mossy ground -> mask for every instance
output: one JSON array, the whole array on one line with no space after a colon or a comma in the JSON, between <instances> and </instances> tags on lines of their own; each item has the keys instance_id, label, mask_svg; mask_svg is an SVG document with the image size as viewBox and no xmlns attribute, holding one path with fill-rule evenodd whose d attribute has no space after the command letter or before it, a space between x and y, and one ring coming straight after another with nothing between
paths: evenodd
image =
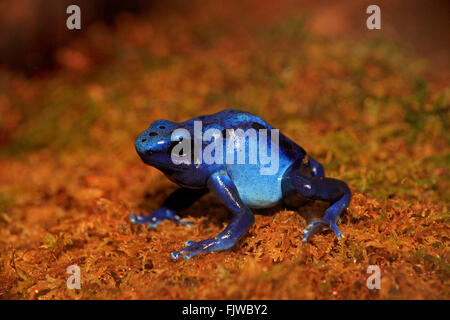
<instances>
[{"instance_id":1,"label":"mossy ground","mask_svg":"<svg viewBox=\"0 0 450 320\"><path fill-rule=\"evenodd\" d=\"M426 299L449 298L449 109L450 88L433 90L425 76L426 64L411 58L396 45L384 40L356 41L344 38L326 39L309 31L307 17L286 12L274 15L271 21L241 10L210 6L201 11L139 18L122 16L113 31L97 24L78 42L57 52L62 69L46 78L28 79L3 71L0 80L0 142L3 148L0 163L0 299L396 299ZM183 241L209 238L221 232L231 216L215 197L207 196L183 214L196 225L188 228L164 221L153 231L128 222L128 213L145 214L157 208L176 187L157 171L144 165L134 151L134 138L155 119L185 120L201 114L213 113L228 107L240 108L259 115L297 142L324 165L327 175L347 181L353 191L353 198L339 225L346 238L339 242L330 230L314 235L306 245L301 242L307 220L323 213L324 203L311 203L297 211L275 208L256 215L256 223L232 250L198 256L190 260L173 262L168 254L185 246ZM82 285L81 290L68 290L66 268L74 263L81 267ZM381 267L381 290L370 290L366 287L367 267L374 264Z\"/></svg>"}]
</instances>

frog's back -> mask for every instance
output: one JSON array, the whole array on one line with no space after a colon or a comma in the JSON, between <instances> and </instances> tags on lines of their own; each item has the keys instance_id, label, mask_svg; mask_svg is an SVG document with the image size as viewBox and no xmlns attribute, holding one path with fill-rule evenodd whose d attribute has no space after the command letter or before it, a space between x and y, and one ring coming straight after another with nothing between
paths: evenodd
<instances>
[{"instance_id":1,"label":"frog's back","mask_svg":"<svg viewBox=\"0 0 450 320\"><path fill-rule=\"evenodd\" d=\"M238 163L238 151L244 150L236 141L234 153L234 161L230 164L226 164L227 171L237 188L241 198L249 207L269 207L277 204L282 198L282 193L281 184L284 173L295 160L304 157L305 151L294 142L282 134L278 132L278 154L277 159L271 158L271 135L274 134L272 126L259 117L247 112L233 109L228 109L209 116L201 116L192 120L202 121L204 131L208 128L215 128L221 130L225 139L230 139L229 135L225 134L225 129L241 129L245 132L249 129L254 129L256 132L256 136L248 135L245 141L245 163ZM257 142L260 137L261 129L267 129L267 134L266 138L268 151L264 152L259 149L261 145ZM251 156L255 156L255 154L250 154L251 147L249 146L252 142L255 148L256 145L257 162L255 163L250 160ZM270 159L272 163L263 165L260 160L260 156L261 152ZM224 158L223 163L226 163L226 150L224 150Z\"/></svg>"},{"instance_id":2,"label":"frog's back","mask_svg":"<svg viewBox=\"0 0 450 320\"><path fill-rule=\"evenodd\" d=\"M204 129L212 128L225 129L236 129L240 128L244 130L252 127L252 124L254 129L259 129L264 128L269 130L273 128L261 118L248 112L243 111L235 109L228 109L209 115L204 115L194 118L189 121L201 121Z\"/></svg>"}]
</instances>

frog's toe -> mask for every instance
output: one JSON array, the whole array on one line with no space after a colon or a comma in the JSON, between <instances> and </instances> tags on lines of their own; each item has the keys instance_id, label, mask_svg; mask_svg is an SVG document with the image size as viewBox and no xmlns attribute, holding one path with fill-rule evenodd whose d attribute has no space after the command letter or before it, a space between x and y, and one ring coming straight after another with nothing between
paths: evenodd
<instances>
[{"instance_id":1,"label":"frog's toe","mask_svg":"<svg viewBox=\"0 0 450 320\"><path fill-rule=\"evenodd\" d=\"M187 247L183 249L176 251L172 252L170 255L172 259L177 260L181 258L184 260L190 259L192 257L203 251L200 247L197 242L190 241L186 241L186 243Z\"/></svg>"},{"instance_id":2,"label":"frog's toe","mask_svg":"<svg viewBox=\"0 0 450 320\"><path fill-rule=\"evenodd\" d=\"M335 223L331 223L329 227L331 228L336 235L337 239L340 240L345 238L341 231L340 230Z\"/></svg>"},{"instance_id":3,"label":"frog's toe","mask_svg":"<svg viewBox=\"0 0 450 320\"><path fill-rule=\"evenodd\" d=\"M198 250L192 251L187 253L183 255L183 260L187 260L193 257L202 252L204 252L203 250L199 249Z\"/></svg>"},{"instance_id":4,"label":"frog's toe","mask_svg":"<svg viewBox=\"0 0 450 320\"><path fill-rule=\"evenodd\" d=\"M189 221L180 221L182 220L178 221L181 225L189 227L193 227L194 225L194 223Z\"/></svg>"},{"instance_id":5,"label":"frog's toe","mask_svg":"<svg viewBox=\"0 0 450 320\"><path fill-rule=\"evenodd\" d=\"M159 223L160 222L155 222L157 223L150 223L147 225L147 229L149 230L153 230L156 229L156 228Z\"/></svg>"},{"instance_id":6,"label":"frog's toe","mask_svg":"<svg viewBox=\"0 0 450 320\"><path fill-rule=\"evenodd\" d=\"M148 216L144 216L133 214L129 214L128 216L131 223L134 224L144 224L149 222L149 218Z\"/></svg>"},{"instance_id":7,"label":"frog's toe","mask_svg":"<svg viewBox=\"0 0 450 320\"><path fill-rule=\"evenodd\" d=\"M230 248L232 246L233 242L227 239L225 240L220 240L211 238L197 242L188 240L185 244L188 246L183 249L172 252L171 255L172 259L177 260L182 257L185 260L189 259L198 254L202 252L209 252L223 250Z\"/></svg>"},{"instance_id":8,"label":"frog's toe","mask_svg":"<svg viewBox=\"0 0 450 320\"><path fill-rule=\"evenodd\" d=\"M179 251L174 251L170 253L170 257L175 260L179 260L177 259L182 256L182 253L180 252L181 250Z\"/></svg>"},{"instance_id":9,"label":"frog's toe","mask_svg":"<svg viewBox=\"0 0 450 320\"><path fill-rule=\"evenodd\" d=\"M305 235L302 241L303 242L307 242L308 237L317 231L320 231L323 227L328 226L336 235L338 239L339 240L344 238L344 236L337 226L335 222L327 220L328 219L322 219L318 220L315 220L310 222L305 230L303 230L304 235Z\"/></svg>"},{"instance_id":10,"label":"frog's toe","mask_svg":"<svg viewBox=\"0 0 450 320\"><path fill-rule=\"evenodd\" d=\"M319 230L319 226L320 228L323 226L320 222L319 224L319 220L312 221L317 223L312 223L308 224L307 228L303 230L304 236L304 237L302 240L302 242L306 243L308 239L310 235L311 235Z\"/></svg>"},{"instance_id":11,"label":"frog's toe","mask_svg":"<svg viewBox=\"0 0 450 320\"><path fill-rule=\"evenodd\" d=\"M134 214L129 214L128 216L131 223L133 224L137 223L136 215Z\"/></svg>"},{"instance_id":12,"label":"frog's toe","mask_svg":"<svg viewBox=\"0 0 450 320\"><path fill-rule=\"evenodd\" d=\"M203 251L201 249L197 249L197 250L186 252L182 250L172 252L170 255L172 259L177 260L181 258L184 260L187 260L198 254Z\"/></svg>"}]
</instances>

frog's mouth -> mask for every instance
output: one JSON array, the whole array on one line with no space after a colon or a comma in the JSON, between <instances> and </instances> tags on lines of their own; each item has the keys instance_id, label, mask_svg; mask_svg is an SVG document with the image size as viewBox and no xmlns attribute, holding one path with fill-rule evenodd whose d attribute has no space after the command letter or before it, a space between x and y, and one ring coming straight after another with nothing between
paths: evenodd
<instances>
[{"instance_id":1,"label":"frog's mouth","mask_svg":"<svg viewBox=\"0 0 450 320\"><path fill-rule=\"evenodd\" d=\"M188 165L183 164L179 164L173 163L171 159L163 156L159 153L151 151L152 150L148 150L144 153L140 153L138 150L138 154L143 162L148 165L155 167L158 169L163 169L175 171L185 171L189 169Z\"/></svg>"},{"instance_id":2,"label":"frog's mouth","mask_svg":"<svg viewBox=\"0 0 450 320\"><path fill-rule=\"evenodd\" d=\"M185 171L189 169L190 168L182 165L179 165L173 164L158 162L159 161L147 160L148 161L143 160L145 163L158 169L165 169L165 170L169 169L175 171Z\"/></svg>"}]
</instances>

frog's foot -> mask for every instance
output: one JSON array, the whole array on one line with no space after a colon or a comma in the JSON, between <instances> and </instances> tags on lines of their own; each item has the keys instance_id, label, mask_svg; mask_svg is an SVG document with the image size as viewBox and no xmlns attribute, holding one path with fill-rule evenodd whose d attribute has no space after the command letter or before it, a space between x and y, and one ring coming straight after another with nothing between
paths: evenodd
<instances>
[{"instance_id":1,"label":"frog's foot","mask_svg":"<svg viewBox=\"0 0 450 320\"><path fill-rule=\"evenodd\" d=\"M129 214L129 218L132 224L148 224L147 227L149 229L155 229L159 223L167 219L174 221L182 225L191 227L195 223L187 221L182 221L180 216L168 210L158 210L149 215L141 216L142 215Z\"/></svg>"},{"instance_id":2,"label":"frog's foot","mask_svg":"<svg viewBox=\"0 0 450 320\"><path fill-rule=\"evenodd\" d=\"M208 239L197 242L188 240L184 243L188 246L186 248L176 251L172 252L170 255L172 259L177 260L181 258L185 260L189 259L202 252L206 252L219 251L228 249L233 246L236 242L228 238L211 238L213 239Z\"/></svg>"},{"instance_id":3,"label":"frog's foot","mask_svg":"<svg viewBox=\"0 0 450 320\"><path fill-rule=\"evenodd\" d=\"M319 230L324 227L329 227L336 235L339 241L344 238L344 236L337 226L337 223L342 212L347 206L350 200L350 192L347 187L348 192L344 192L342 197L337 201L332 204L326 211L322 219L318 220L314 220L309 223L307 227L304 231L305 236L301 242L306 242L309 236L317 230ZM339 181L338 179L333 181Z\"/></svg>"},{"instance_id":4,"label":"frog's foot","mask_svg":"<svg viewBox=\"0 0 450 320\"><path fill-rule=\"evenodd\" d=\"M337 226L335 222L331 220L327 219L323 218L325 219L315 220L311 221L307 226L305 230L303 230L304 235L305 235L302 241L303 242L307 242L307 240L309 236L317 231L319 231L324 227L328 226L336 235L338 239L339 240L344 238L344 236Z\"/></svg>"}]
</instances>

